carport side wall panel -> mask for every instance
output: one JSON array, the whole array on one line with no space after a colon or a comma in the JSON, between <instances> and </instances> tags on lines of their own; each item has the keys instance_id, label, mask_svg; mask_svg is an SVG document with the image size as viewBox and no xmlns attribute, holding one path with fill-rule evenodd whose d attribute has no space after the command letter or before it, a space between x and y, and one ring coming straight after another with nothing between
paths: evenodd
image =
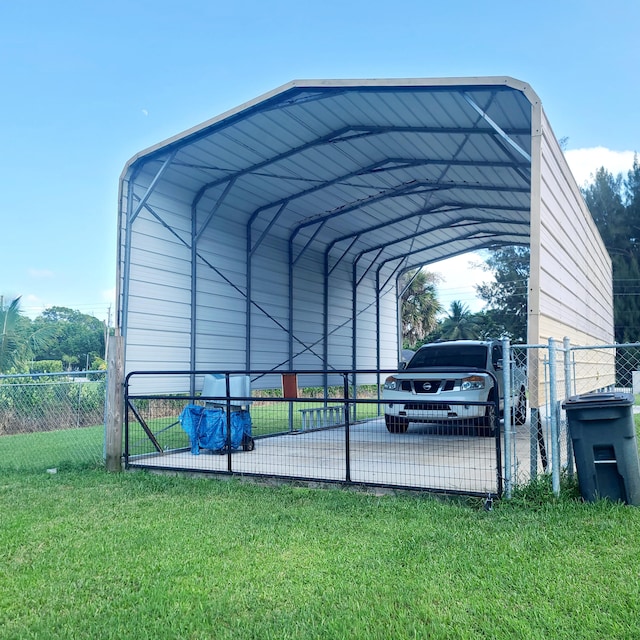
<instances>
[{"instance_id":1,"label":"carport side wall panel","mask_svg":"<svg viewBox=\"0 0 640 640\"><path fill-rule=\"evenodd\" d=\"M243 370L247 368L246 337L246 306L247 286L246 227L237 221L237 217L230 217L223 211L216 211L206 227L202 229L207 220L209 212L198 212L198 239L196 245L195 274L195 338L193 342L195 349L194 361L196 370Z\"/></svg>"},{"instance_id":2,"label":"carport side wall panel","mask_svg":"<svg viewBox=\"0 0 640 640\"><path fill-rule=\"evenodd\" d=\"M611 343L613 339L613 309L611 261L544 113L540 107L540 126L541 134L538 138L537 172L535 154L532 161L531 270L529 296L530 309L528 343L533 344L546 344L551 337L560 340L567 336L573 345L590 345L598 342ZM545 396L544 387L545 373L543 361L530 353L530 380L538 382L530 389L531 406L539 406ZM598 362L600 379L599 388L615 380L614 363L610 355L603 352L602 359ZM584 380L577 383L583 389L594 381Z\"/></svg>"},{"instance_id":3,"label":"carport side wall panel","mask_svg":"<svg viewBox=\"0 0 640 640\"><path fill-rule=\"evenodd\" d=\"M377 342L380 338L380 369L394 369L397 365L397 310L394 286L387 284L386 288L379 297L380 311L380 326L378 326L378 302L376 276L375 270L370 270L357 285L356 298L355 369L377 369ZM353 273L351 264L344 260L332 272L329 283L329 362L334 363L350 363L345 366L350 369L352 358L352 349Z\"/></svg>"},{"instance_id":4,"label":"carport side wall panel","mask_svg":"<svg viewBox=\"0 0 640 640\"><path fill-rule=\"evenodd\" d=\"M284 330L279 341L277 322L288 327L288 273L286 269L287 254L285 244L279 238L271 236L265 240L253 257L252 280L252 299L274 319L271 319L254 306L251 311L252 321L252 367L272 366L275 349L274 340L283 348L279 363L287 359L288 347L288 336ZM293 285L294 305L294 369L323 368L324 316L323 292L324 282L324 259L320 253L310 248L301 253L299 248L294 253ZM328 358L329 368L352 369L351 349L352 345L351 313L352 309L352 277L350 264L341 262L329 276L329 339ZM365 326L375 327L375 306L371 305L366 315ZM375 345L365 344L358 341L357 346L362 352L375 354ZM260 337L260 331L269 331L263 348ZM393 354L388 360L389 367L397 359ZM369 335L377 336L375 329L369 329ZM370 360L373 369L375 359ZM385 354L396 352L385 350Z\"/></svg>"},{"instance_id":5,"label":"carport side wall panel","mask_svg":"<svg viewBox=\"0 0 640 640\"><path fill-rule=\"evenodd\" d=\"M288 335L277 323L288 328L288 273L286 267L286 246L279 238L271 236L263 242L252 258L252 297L259 309L253 304L251 312L252 332L251 356L252 368L267 368L286 361L288 353ZM323 292L324 282L324 257L309 247L297 261L293 270L294 318L294 369L323 368L324 316ZM342 261L330 274L328 286L328 364L330 368L352 369L352 270L348 261ZM374 274L368 274L359 287L366 299L361 305L357 326L363 333L356 338L358 368L375 368L377 332ZM395 335L395 300L388 286L389 295L382 298L381 309L383 333L387 335L382 353L382 368L394 368L397 364L397 345L388 343L388 337Z\"/></svg>"},{"instance_id":6,"label":"carport side wall panel","mask_svg":"<svg viewBox=\"0 0 640 640\"><path fill-rule=\"evenodd\" d=\"M161 217L164 225L143 208L132 225L131 238L128 298L126 306L127 318L125 373L135 370L163 370L188 368L190 351L191 283L191 254L189 246L189 218L186 212L189 208L155 193L149 200L150 207ZM166 392L181 390L168 381ZM186 240L186 244L175 235Z\"/></svg>"},{"instance_id":7,"label":"carport side wall panel","mask_svg":"<svg viewBox=\"0 0 640 640\"><path fill-rule=\"evenodd\" d=\"M548 305L545 317L553 323L561 322L588 336L588 341L593 341L593 336L607 336L611 330L611 298L605 294L611 288L609 256L594 238L595 227L590 214L573 216L574 225L559 223L554 215L544 219L541 228L540 248L542 265L552 265L540 269L540 287L548 293L547 300ZM556 164L544 172L541 181L541 201L548 204L548 210L561 211L585 211L581 195L575 189L562 189L562 181L567 178ZM568 304L572 292L583 292ZM544 338L552 335L559 336L565 335L549 332Z\"/></svg>"},{"instance_id":8,"label":"carport side wall panel","mask_svg":"<svg viewBox=\"0 0 640 640\"><path fill-rule=\"evenodd\" d=\"M377 318L377 307L378 299L376 289L375 270L366 274L358 286L356 301L356 315L357 319L356 326L356 368L362 370L377 369L376 345L379 336L381 340L385 340L387 331L383 332L382 327L378 327ZM389 358L389 353L386 349L381 355L382 361L389 367L393 368L396 364L397 357L393 354L393 359ZM394 322L390 333L396 334Z\"/></svg>"},{"instance_id":9,"label":"carport side wall panel","mask_svg":"<svg viewBox=\"0 0 640 640\"><path fill-rule=\"evenodd\" d=\"M284 363L280 368L288 368L289 343L288 336L289 309L288 304L289 291L287 246L284 240L272 236L265 239L252 256L252 271L250 315L251 330L250 357L252 369L268 369L277 364Z\"/></svg>"},{"instance_id":10,"label":"carport side wall panel","mask_svg":"<svg viewBox=\"0 0 640 640\"><path fill-rule=\"evenodd\" d=\"M325 280L323 255L309 248L296 264L293 272L294 312L293 320L294 334L302 343L294 341L294 355L293 368L298 369L324 368L324 316L328 313L328 360L326 368L353 369L351 356L352 334L351 310L352 304L351 281L345 279L345 270L339 267L330 275L328 283L328 310L324 309L324 292ZM336 342L341 346L337 349L332 348Z\"/></svg>"},{"instance_id":11,"label":"carport side wall panel","mask_svg":"<svg viewBox=\"0 0 640 640\"><path fill-rule=\"evenodd\" d=\"M577 344L576 337L588 334L591 343L613 343L613 316L612 271L611 261L548 122L543 112L543 135L541 148L540 205L541 234L540 293L540 329L539 340L544 341L553 336L546 328L552 321L555 329L564 325L563 337L569 337L572 343ZM554 304L556 300L562 300L567 313L560 322L553 314ZM574 277L563 283L556 274L567 274L581 272L584 277Z\"/></svg>"},{"instance_id":12,"label":"carport side wall panel","mask_svg":"<svg viewBox=\"0 0 640 640\"><path fill-rule=\"evenodd\" d=\"M380 292L378 299L379 311L380 369L385 370L393 370L397 368L399 359L400 345L398 340L399 332L399 322L398 301L395 289L395 285Z\"/></svg>"}]
</instances>

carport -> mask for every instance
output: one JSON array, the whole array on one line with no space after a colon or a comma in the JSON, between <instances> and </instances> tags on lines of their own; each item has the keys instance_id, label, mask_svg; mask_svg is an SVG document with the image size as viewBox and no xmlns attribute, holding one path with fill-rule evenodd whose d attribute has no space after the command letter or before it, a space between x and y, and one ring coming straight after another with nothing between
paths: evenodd
<instances>
[{"instance_id":1,"label":"carport","mask_svg":"<svg viewBox=\"0 0 640 640\"><path fill-rule=\"evenodd\" d=\"M125 167L120 180L117 303L117 330L124 342L124 371L370 371L395 368L401 348L397 281L403 272L475 250L529 244L531 257L527 342L537 345L552 336L569 337L575 345L613 341L611 263L535 92L526 83L507 77L468 78L294 81L135 155ZM192 374L187 390L182 376L163 376L164 388L158 389L155 377L136 376L136 392L198 393L202 378ZM326 372L308 384L330 384ZM362 375L362 380L378 381L375 374Z\"/></svg>"},{"instance_id":2,"label":"carport","mask_svg":"<svg viewBox=\"0 0 640 640\"><path fill-rule=\"evenodd\" d=\"M611 264L534 91L526 84L510 78L294 81L142 152L128 161L120 181L117 323L125 342L127 371L145 369L369 369L394 367L399 357L397 279L404 271L474 250L526 243L532 248L528 343L537 343L552 335L570 337L576 343L612 340Z\"/></svg>"}]
</instances>

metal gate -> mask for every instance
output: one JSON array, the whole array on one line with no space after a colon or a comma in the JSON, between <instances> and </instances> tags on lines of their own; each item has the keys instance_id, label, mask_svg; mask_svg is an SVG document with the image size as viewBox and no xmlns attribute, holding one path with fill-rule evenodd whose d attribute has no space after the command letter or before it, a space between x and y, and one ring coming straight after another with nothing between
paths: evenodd
<instances>
[{"instance_id":1,"label":"metal gate","mask_svg":"<svg viewBox=\"0 0 640 640\"><path fill-rule=\"evenodd\" d=\"M476 403L487 407L491 427L481 432L474 421L412 424L406 433L391 433L385 424L378 380L389 372L371 371L308 371L277 373L270 371L191 371L187 372L135 372L127 376L125 386L125 463L128 468L147 468L206 473L272 477L308 482L335 483L492 497L502 495L501 447L496 406L492 403ZM244 412L250 423L251 447L245 447L239 439L234 442L234 423L239 421L239 412ZM213 394L205 388L206 377L217 379L217 391ZM185 426L187 408L200 419L195 429L192 421ZM325 386L313 386L319 380L328 380ZM250 385L238 384L238 380L248 380ZM286 382L295 379L293 387Z\"/></svg>"}]
</instances>

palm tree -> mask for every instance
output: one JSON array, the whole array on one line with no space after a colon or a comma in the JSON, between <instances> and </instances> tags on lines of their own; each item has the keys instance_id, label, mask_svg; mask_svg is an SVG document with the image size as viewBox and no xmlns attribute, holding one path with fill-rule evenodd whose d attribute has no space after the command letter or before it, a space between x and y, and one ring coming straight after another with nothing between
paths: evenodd
<instances>
[{"instance_id":1,"label":"palm tree","mask_svg":"<svg viewBox=\"0 0 640 640\"><path fill-rule=\"evenodd\" d=\"M401 292L401 303L403 342L407 347L413 347L434 329L437 324L436 316L442 309L436 294L436 285L441 277L437 274L420 269L410 271L404 274L400 280Z\"/></svg>"},{"instance_id":2,"label":"palm tree","mask_svg":"<svg viewBox=\"0 0 640 640\"><path fill-rule=\"evenodd\" d=\"M56 335L56 325L51 325L40 326L33 324L29 317L23 315L20 310L20 297L15 298L9 305L5 307L4 296L0 296L0 374L11 372L20 372L27 369L28 363L34 358L34 353L39 350L48 348L55 339Z\"/></svg>"},{"instance_id":3,"label":"palm tree","mask_svg":"<svg viewBox=\"0 0 640 640\"><path fill-rule=\"evenodd\" d=\"M17 328L20 316L20 311L19 307L20 297L14 299L9 305L5 307L4 300L4 296L0 296L0 373L6 373L18 367L22 359L23 343L19 340Z\"/></svg>"},{"instance_id":4,"label":"palm tree","mask_svg":"<svg viewBox=\"0 0 640 640\"><path fill-rule=\"evenodd\" d=\"M470 311L468 306L460 301L453 301L450 306L450 310L446 318L442 321L441 330L441 334L443 339L451 340L476 339L480 337L481 328L477 322L474 314Z\"/></svg>"}]
</instances>

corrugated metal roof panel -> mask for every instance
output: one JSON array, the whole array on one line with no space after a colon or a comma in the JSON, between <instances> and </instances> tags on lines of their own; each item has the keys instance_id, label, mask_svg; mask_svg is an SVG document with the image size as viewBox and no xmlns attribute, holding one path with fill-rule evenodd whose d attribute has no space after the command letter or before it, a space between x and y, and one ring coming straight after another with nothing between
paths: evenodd
<instances>
[{"instance_id":1,"label":"corrugated metal roof panel","mask_svg":"<svg viewBox=\"0 0 640 640\"><path fill-rule=\"evenodd\" d=\"M192 258L192 233L200 240L199 255L211 268L212 282L221 282L230 296L242 296L252 284L239 265L233 265L233 255L257 251L256 264L266 264L270 256L287 257L290 245L294 261L313 272L322 268L325 251L330 268L338 268L344 295L348 298L351 265L361 274L378 270L386 279L406 269L484 247L528 242L530 203L531 104L537 98L527 85L509 78L295 81L134 156L122 175L122 198L131 211L139 209L136 242L149 221L162 227L160 247L176 247ZM262 304L275 314L265 326L287 326L287 313L280 298L287 289L287 269L273 270L274 292L269 291L269 275L253 274ZM233 322L242 305L240 298L218 312L220 326ZM161 248L154 255L154 267L163 268ZM206 308L213 308L213 292L206 292ZM148 270L138 272L151 283L154 275ZM304 286L298 295L314 298ZM238 240L229 245L231 232Z\"/></svg>"}]
</instances>

